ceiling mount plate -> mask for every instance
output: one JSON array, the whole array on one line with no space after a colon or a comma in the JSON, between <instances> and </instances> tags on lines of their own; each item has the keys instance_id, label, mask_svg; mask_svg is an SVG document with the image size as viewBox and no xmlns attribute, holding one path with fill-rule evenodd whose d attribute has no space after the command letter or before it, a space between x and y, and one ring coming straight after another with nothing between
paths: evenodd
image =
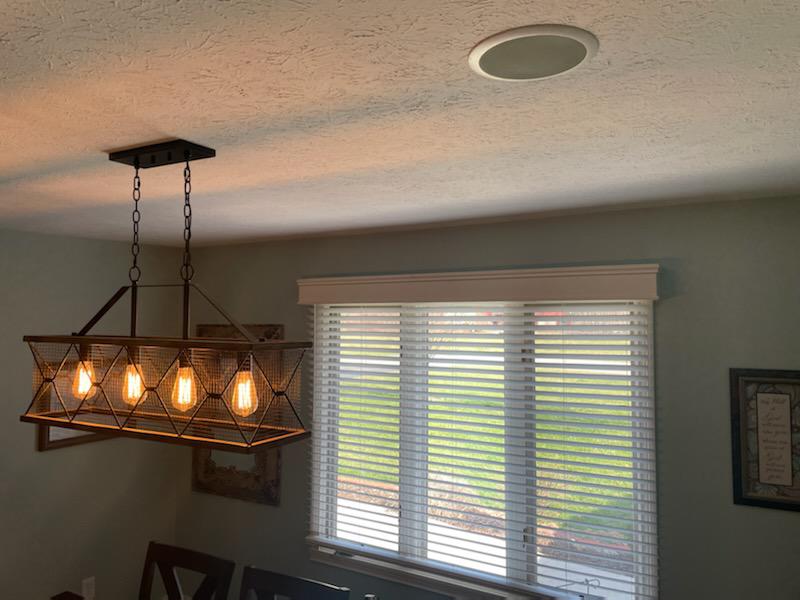
<instances>
[{"instance_id":1,"label":"ceiling mount plate","mask_svg":"<svg viewBox=\"0 0 800 600\"><path fill-rule=\"evenodd\" d=\"M131 148L109 153L109 160L136 167L138 160L138 166L143 169L156 167L215 157L216 153L214 149L180 139Z\"/></svg>"}]
</instances>

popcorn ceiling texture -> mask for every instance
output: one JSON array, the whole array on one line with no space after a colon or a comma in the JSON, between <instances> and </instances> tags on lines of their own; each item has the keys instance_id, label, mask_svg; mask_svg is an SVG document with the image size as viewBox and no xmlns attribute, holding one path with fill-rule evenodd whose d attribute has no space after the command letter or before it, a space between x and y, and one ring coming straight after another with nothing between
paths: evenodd
<instances>
[{"instance_id":1,"label":"popcorn ceiling texture","mask_svg":"<svg viewBox=\"0 0 800 600\"><path fill-rule=\"evenodd\" d=\"M190 2L4 1L0 14L0 227L115 239L129 237L131 169L107 162L104 151L170 137L182 137L218 148L218 158L194 163L196 242L220 242L329 231L421 224L647 201L784 193L800 190L800 114L795 107L800 88L800 4L793 0L618 0L338 0L194 0ZM591 62L559 78L535 83L501 83L482 79L467 69L467 53L477 41L508 27L550 22L571 24L591 30L600 40L600 52ZM178 245L181 225L181 169L177 166L143 172L143 240Z\"/></svg>"}]
</instances>

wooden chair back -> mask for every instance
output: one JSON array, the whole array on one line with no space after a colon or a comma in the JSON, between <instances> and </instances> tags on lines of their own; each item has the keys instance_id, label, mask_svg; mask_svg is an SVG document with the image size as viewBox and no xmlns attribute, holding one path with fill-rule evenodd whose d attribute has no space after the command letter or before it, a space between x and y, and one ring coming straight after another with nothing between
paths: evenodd
<instances>
[{"instance_id":1,"label":"wooden chair back","mask_svg":"<svg viewBox=\"0 0 800 600\"><path fill-rule=\"evenodd\" d=\"M191 597L194 600L227 600L235 566L234 562L191 550L155 542L151 542L148 548L139 593L139 600L158 600L151 597L156 567L158 569L166 591L168 600L183 600L184 596L176 569L181 568L205 575L199 586Z\"/></svg>"},{"instance_id":2,"label":"wooden chair back","mask_svg":"<svg viewBox=\"0 0 800 600\"><path fill-rule=\"evenodd\" d=\"M255 595L256 600L274 600L277 595L294 600L348 600L350 595L349 589L315 581L271 572L252 567L245 567L242 578L240 600L250 600Z\"/></svg>"}]
</instances>

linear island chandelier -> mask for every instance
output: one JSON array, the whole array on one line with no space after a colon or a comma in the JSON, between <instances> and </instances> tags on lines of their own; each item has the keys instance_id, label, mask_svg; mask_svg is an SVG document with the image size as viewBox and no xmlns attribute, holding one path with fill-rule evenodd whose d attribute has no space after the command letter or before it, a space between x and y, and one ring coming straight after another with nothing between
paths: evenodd
<instances>
[{"instance_id":1,"label":"linear island chandelier","mask_svg":"<svg viewBox=\"0 0 800 600\"><path fill-rule=\"evenodd\" d=\"M122 286L81 330L71 335L29 335L24 337L33 354L33 400L20 420L46 425L243 452L295 441L310 436L291 400L299 397L301 360L312 342L280 342L258 339L225 312L192 282L194 272L191 262L191 161L215 156L215 150L182 139L111 153L109 159L134 167L132 265L129 271L129 285ZM184 162L184 250L180 284L141 285L138 261L141 185L139 170ZM183 293L182 338L137 336L138 291L146 287L181 287ZM203 297L240 335L234 339L190 338L190 301L193 293ZM126 293L130 293L130 336L89 335L90 331Z\"/></svg>"}]
</instances>

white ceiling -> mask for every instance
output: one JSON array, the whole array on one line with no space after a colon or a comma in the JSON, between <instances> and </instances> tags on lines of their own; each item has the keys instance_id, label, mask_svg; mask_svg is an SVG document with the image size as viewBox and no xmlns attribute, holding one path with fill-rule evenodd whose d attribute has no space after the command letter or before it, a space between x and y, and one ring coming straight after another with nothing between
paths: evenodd
<instances>
[{"instance_id":1,"label":"white ceiling","mask_svg":"<svg viewBox=\"0 0 800 600\"><path fill-rule=\"evenodd\" d=\"M0 227L116 239L129 237L131 169L106 161L107 150L174 136L216 147L218 158L194 163L195 242L205 243L389 226L403 226L639 202L787 193L800 189L800 33L800 4L795 0L313 0L194 0L185 3L143 0L35 2L7 0L0 5ZM532 83L500 83L480 78L467 68L467 54L476 41L508 27L548 22L572 24L594 32L601 48L592 62L560 78ZM181 168L143 171L143 240L178 244L181 238Z\"/></svg>"}]
</instances>

